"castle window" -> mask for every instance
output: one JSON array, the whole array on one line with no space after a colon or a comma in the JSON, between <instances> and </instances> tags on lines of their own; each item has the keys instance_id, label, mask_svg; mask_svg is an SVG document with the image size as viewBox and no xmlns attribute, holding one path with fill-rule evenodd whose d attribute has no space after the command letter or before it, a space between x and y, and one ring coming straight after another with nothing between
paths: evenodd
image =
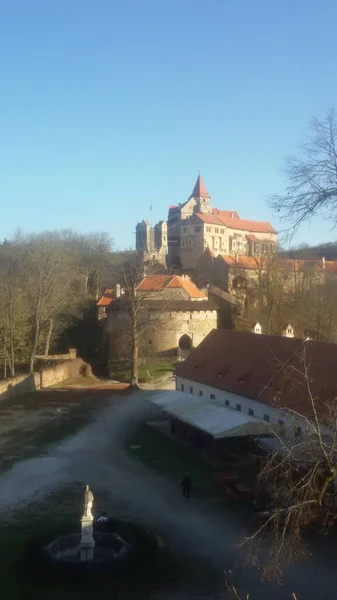
<instances>
[{"instance_id":1,"label":"castle window","mask_svg":"<svg viewBox=\"0 0 337 600\"><path fill-rule=\"evenodd\" d=\"M215 228L215 233L219 233L219 228Z\"/></svg>"},{"instance_id":2,"label":"castle window","mask_svg":"<svg viewBox=\"0 0 337 600\"><path fill-rule=\"evenodd\" d=\"M189 389L189 393L192 394L193 394L193 387L190 387Z\"/></svg>"},{"instance_id":3,"label":"castle window","mask_svg":"<svg viewBox=\"0 0 337 600\"><path fill-rule=\"evenodd\" d=\"M224 229L221 229L221 234L224 234Z\"/></svg>"},{"instance_id":4,"label":"castle window","mask_svg":"<svg viewBox=\"0 0 337 600\"><path fill-rule=\"evenodd\" d=\"M210 398L211 400L215 400L216 398L214 394L210 394Z\"/></svg>"},{"instance_id":5,"label":"castle window","mask_svg":"<svg viewBox=\"0 0 337 600\"><path fill-rule=\"evenodd\" d=\"M229 404L230 406L229 400L226 399L225 402L225 406L229 407Z\"/></svg>"},{"instance_id":6,"label":"castle window","mask_svg":"<svg viewBox=\"0 0 337 600\"><path fill-rule=\"evenodd\" d=\"M211 231L211 227L206 227L206 231L210 233Z\"/></svg>"},{"instance_id":7,"label":"castle window","mask_svg":"<svg viewBox=\"0 0 337 600\"><path fill-rule=\"evenodd\" d=\"M264 421L269 422L270 420L270 418L268 414L264 414Z\"/></svg>"},{"instance_id":8,"label":"castle window","mask_svg":"<svg viewBox=\"0 0 337 600\"><path fill-rule=\"evenodd\" d=\"M254 410L251 408L248 409L248 414L249 416L253 416L254 414Z\"/></svg>"},{"instance_id":9,"label":"castle window","mask_svg":"<svg viewBox=\"0 0 337 600\"><path fill-rule=\"evenodd\" d=\"M237 411L241 411L241 405L240 404L236 404L236 409Z\"/></svg>"}]
</instances>

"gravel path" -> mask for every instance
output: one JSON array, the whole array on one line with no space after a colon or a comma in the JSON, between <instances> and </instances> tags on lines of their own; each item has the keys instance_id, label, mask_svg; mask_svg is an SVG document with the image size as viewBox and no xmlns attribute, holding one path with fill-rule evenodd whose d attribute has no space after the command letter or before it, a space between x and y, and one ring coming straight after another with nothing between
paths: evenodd
<instances>
[{"instance_id":1,"label":"gravel path","mask_svg":"<svg viewBox=\"0 0 337 600\"><path fill-rule=\"evenodd\" d=\"M116 517L142 520L157 529L175 552L196 557L208 565L222 572L233 567L236 555L234 547L242 533L242 523L231 512L227 518L213 510L201 501L194 498L189 502L184 502L176 484L141 464L125 453L123 443L129 430L144 417L145 401L151 392L141 391L114 403L103 409L95 421L68 440L56 446L45 456L20 462L0 478L0 517L6 518L13 509L48 494L56 486L76 481L88 482L99 496L100 491L108 494L111 501L111 510ZM312 600L321 597L325 600L335 599L337 595L334 571L334 562L330 556L330 563L320 556L320 561L299 567L287 577L284 587L262 585L251 570L238 568L238 585L251 592L251 599L265 600L290 598L290 593L296 590L298 600Z\"/></svg>"}]
</instances>

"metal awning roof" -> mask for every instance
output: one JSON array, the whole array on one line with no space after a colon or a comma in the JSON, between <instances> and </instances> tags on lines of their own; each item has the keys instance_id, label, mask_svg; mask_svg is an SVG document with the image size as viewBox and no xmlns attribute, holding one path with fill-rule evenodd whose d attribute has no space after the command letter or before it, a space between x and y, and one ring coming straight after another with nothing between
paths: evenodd
<instances>
[{"instance_id":1,"label":"metal awning roof","mask_svg":"<svg viewBox=\"0 0 337 600\"><path fill-rule=\"evenodd\" d=\"M217 439L228 437L235 437L251 435L257 436L272 432L270 425L251 416L245 415L238 411L233 410L211 402L196 396L177 391L167 391L151 398L150 402L166 411L169 414L184 422L205 432Z\"/></svg>"}]
</instances>

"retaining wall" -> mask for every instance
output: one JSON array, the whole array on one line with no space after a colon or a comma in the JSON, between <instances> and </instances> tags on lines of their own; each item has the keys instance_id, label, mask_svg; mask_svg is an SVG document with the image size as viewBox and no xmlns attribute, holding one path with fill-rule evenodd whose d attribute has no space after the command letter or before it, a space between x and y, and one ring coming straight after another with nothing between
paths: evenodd
<instances>
[{"instance_id":1,"label":"retaining wall","mask_svg":"<svg viewBox=\"0 0 337 600\"><path fill-rule=\"evenodd\" d=\"M75 377L80 374L81 368L85 364L83 360L79 358L71 360L66 360L58 364L42 368L40 371L31 375L27 374L5 379L6 380L0 380L0 401L3 400L33 391L49 387L60 382L64 381L69 378Z\"/></svg>"}]
</instances>

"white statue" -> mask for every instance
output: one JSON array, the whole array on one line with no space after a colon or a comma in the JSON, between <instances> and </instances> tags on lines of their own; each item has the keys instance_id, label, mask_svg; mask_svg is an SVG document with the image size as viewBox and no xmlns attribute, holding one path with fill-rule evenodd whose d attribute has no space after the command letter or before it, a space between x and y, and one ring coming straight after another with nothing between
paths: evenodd
<instances>
[{"instance_id":1,"label":"white statue","mask_svg":"<svg viewBox=\"0 0 337 600\"><path fill-rule=\"evenodd\" d=\"M94 499L93 493L91 491L88 484L87 486L86 484L85 496L84 517L91 518L92 520L93 516L91 511Z\"/></svg>"}]
</instances>

